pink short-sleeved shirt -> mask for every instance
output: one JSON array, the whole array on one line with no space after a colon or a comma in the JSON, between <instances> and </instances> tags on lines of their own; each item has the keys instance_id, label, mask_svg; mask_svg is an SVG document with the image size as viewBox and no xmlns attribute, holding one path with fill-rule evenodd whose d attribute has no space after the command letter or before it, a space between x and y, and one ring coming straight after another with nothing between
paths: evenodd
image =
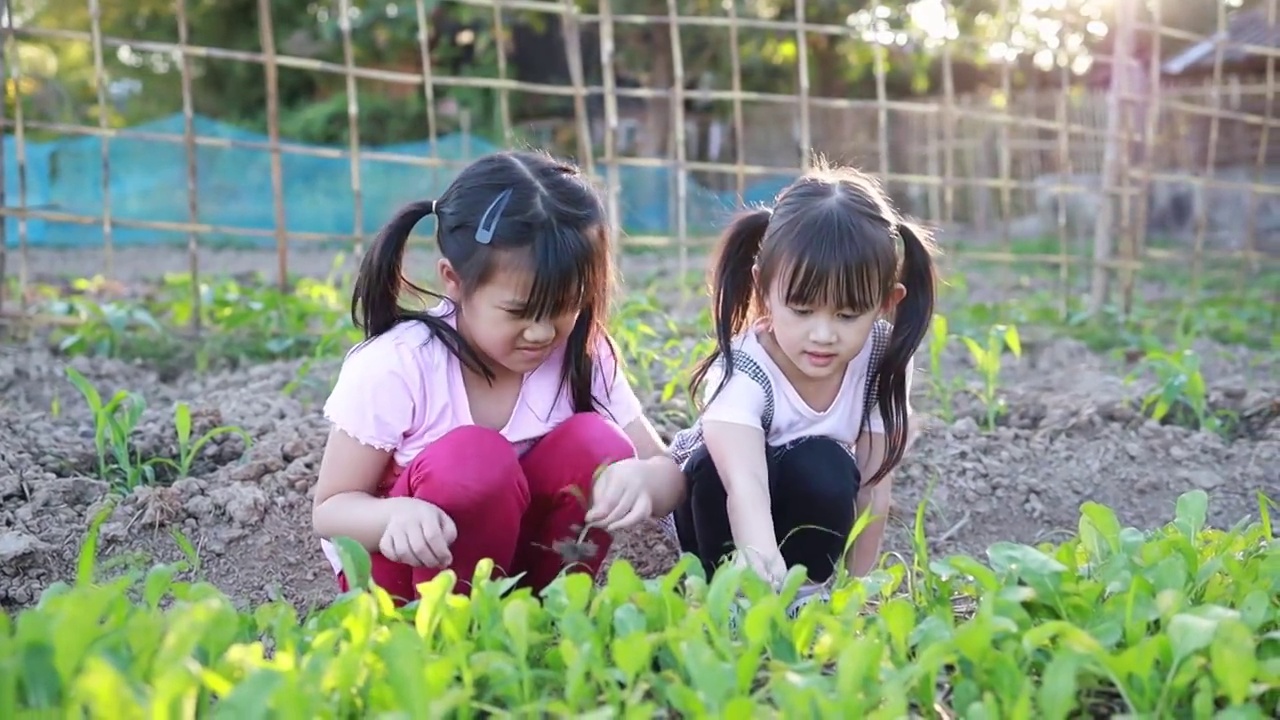
<instances>
[{"instance_id":1,"label":"pink short-sleeved shirt","mask_svg":"<svg viewBox=\"0 0 1280 720\"><path fill-rule=\"evenodd\" d=\"M779 446L801 437L822 436L853 446L856 442L865 402L865 389L873 345L869 340L860 352L848 364L835 400L825 411L817 411L807 404L791 384L758 339L757 330L753 328L735 339L734 347L753 358L768 375L772 385L775 406L773 420L765 444ZM723 378L722 364L718 362L707 372L703 401L706 405L701 415L701 420L741 424L760 428L766 400L763 389L743 372L735 371L714 400L710 400ZM870 410L869 428L872 433L885 433L878 404ZM908 397L911 389L912 373L907 373L906 380ZM914 356L907 366L914 367Z\"/></svg>"},{"instance_id":2,"label":"pink short-sleeved shirt","mask_svg":"<svg viewBox=\"0 0 1280 720\"><path fill-rule=\"evenodd\" d=\"M474 424L463 380L461 363L423 322L407 321L349 351L323 411L327 420L365 445L392 452L394 462L402 468L434 441L456 427ZM574 413L570 392L560 384L565 351L562 345L537 368L527 374L509 421L499 432L522 452ZM593 391L613 421L623 428L642 415L642 406L617 361L602 340L598 349ZM443 302L431 311L440 315L447 308ZM454 325L452 314L445 320Z\"/></svg>"}]
</instances>

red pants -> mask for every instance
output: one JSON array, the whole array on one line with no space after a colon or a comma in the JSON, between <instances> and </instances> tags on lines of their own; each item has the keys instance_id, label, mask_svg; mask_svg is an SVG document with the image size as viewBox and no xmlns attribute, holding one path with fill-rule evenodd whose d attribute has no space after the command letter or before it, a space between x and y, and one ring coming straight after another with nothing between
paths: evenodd
<instances>
[{"instance_id":1,"label":"red pants","mask_svg":"<svg viewBox=\"0 0 1280 720\"><path fill-rule=\"evenodd\" d=\"M538 593L564 569L597 573L612 543L607 532L593 527L583 540L593 544L596 552L566 559L554 549L558 541L577 541L588 508L594 476L602 466L636 455L634 446L618 426L599 414L580 412L556 427L520 458L509 441L494 430L478 426L461 426L438 439L401 470L393 464L389 471L395 481L381 493L387 497L414 497L439 506L454 522L458 535L450 549L454 560L450 568L457 576L455 592L468 594L475 567L484 557L494 560L496 577L526 573L520 582ZM435 577L441 569L413 567L388 560L375 550L371 552L373 581L401 604L417 597L416 586ZM349 589L341 573L338 578L342 591Z\"/></svg>"}]
</instances>

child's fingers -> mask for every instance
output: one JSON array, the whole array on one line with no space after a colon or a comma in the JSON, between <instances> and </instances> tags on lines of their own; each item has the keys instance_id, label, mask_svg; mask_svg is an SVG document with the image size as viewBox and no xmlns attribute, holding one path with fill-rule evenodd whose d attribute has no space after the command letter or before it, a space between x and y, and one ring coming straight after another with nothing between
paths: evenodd
<instances>
[{"instance_id":1,"label":"child's fingers","mask_svg":"<svg viewBox=\"0 0 1280 720\"><path fill-rule=\"evenodd\" d=\"M610 482L606 474L596 484L593 489L591 506L588 511L585 518L588 523L599 523L616 510L619 504L623 488L620 483Z\"/></svg>"},{"instance_id":2,"label":"child's fingers","mask_svg":"<svg viewBox=\"0 0 1280 720\"><path fill-rule=\"evenodd\" d=\"M432 557L431 567L447 567L453 560L443 530L439 524L423 526L421 534L422 541L426 550Z\"/></svg>"},{"instance_id":3,"label":"child's fingers","mask_svg":"<svg viewBox=\"0 0 1280 720\"><path fill-rule=\"evenodd\" d=\"M636 487L624 488L624 492L617 503L611 507L608 513L599 524L610 528L615 526L632 512L640 499L640 492Z\"/></svg>"},{"instance_id":4,"label":"child's fingers","mask_svg":"<svg viewBox=\"0 0 1280 720\"><path fill-rule=\"evenodd\" d=\"M627 528L639 523L648 516L651 512L644 503L635 503L627 513L621 518L607 525L607 529L611 532Z\"/></svg>"},{"instance_id":5,"label":"child's fingers","mask_svg":"<svg viewBox=\"0 0 1280 720\"><path fill-rule=\"evenodd\" d=\"M380 544L380 551L386 558L395 562L405 564L416 567L421 566L422 562L413 551L410 539L401 533L392 532L385 535Z\"/></svg>"},{"instance_id":6,"label":"child's fingers","mask_svg":"<svg viewBox=\"0 0 1280 720\"><path fill-rule=\"evenodd\" d=\"M442 510L439 514L441 533L446 544L450 546L456 541L458 533L456 526L452 519L445 513Z\"/></svg>"}]
</instances>

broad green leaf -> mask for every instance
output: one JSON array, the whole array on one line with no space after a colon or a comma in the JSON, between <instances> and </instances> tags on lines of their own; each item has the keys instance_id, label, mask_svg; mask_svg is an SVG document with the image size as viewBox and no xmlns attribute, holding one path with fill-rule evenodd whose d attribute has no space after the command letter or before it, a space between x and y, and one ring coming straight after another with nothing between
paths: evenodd
<instances>
[{"instance_id":1,"label":"broad green leaf","mask_svg":"<svg viewBox=\"0 0 1280 720\"><path fill-rule=\"evenodd\" d=\"M1209 646L1210 669L1215 680L1233 704L1241 704L1247 699L1252 682L1258 670L1255 641L1248 627L1241 622L1226 618L1218 624L1217 630Z\"/></svg>"},{"instance_id":2,"label":"broad green leaf","mask_svg":"<svg viewBox=\"0 0 1280 720\"><path fill-rule=\"evenodd\" d=\"M1209 646L1213 639L1218 625L1218 620L1185 613L1180 613L1172 618L1168 625L1167 630L1173 649L1175 661L1181 662L1192 654L1200 651Z\"/></svg>"}]
</instances>

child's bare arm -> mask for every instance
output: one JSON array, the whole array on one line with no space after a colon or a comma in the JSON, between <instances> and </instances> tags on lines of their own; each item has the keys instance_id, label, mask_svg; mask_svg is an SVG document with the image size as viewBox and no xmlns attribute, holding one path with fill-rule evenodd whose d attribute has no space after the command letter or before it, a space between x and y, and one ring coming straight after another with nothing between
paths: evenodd
<instances>
[{"instance_id":1,"label":"child's bare arm","mask_svg":"<svg viewBox=\"0 0 1280 720\"><path fill-rule=\"evenodd\" d=\"M686 482L683 472L670 457L665 446L657 432L646 417L642 416L627 425L623 430L637 450L637 459L647 466L645 474L647 491L653 504L652 517L662 517L674 511L684 499L686 492Z\"/></svg>"},{"instance_id":2,"label":"child's bare arm","mask_svg":"<svg viewBox=\"0 0 1280 720\"><path fill-rule=\"evenodd\" d=\"M358 441L346 433L336 428L331 431L320 465L318 479L313 500L313 528L317 535L326 538L345 536L353 538L367 549L376 550L385 531L389 517L397 505L394 499L380 499L373 495L391 459L391 453L373 448Z\"/></svg>"}]
</instances>

